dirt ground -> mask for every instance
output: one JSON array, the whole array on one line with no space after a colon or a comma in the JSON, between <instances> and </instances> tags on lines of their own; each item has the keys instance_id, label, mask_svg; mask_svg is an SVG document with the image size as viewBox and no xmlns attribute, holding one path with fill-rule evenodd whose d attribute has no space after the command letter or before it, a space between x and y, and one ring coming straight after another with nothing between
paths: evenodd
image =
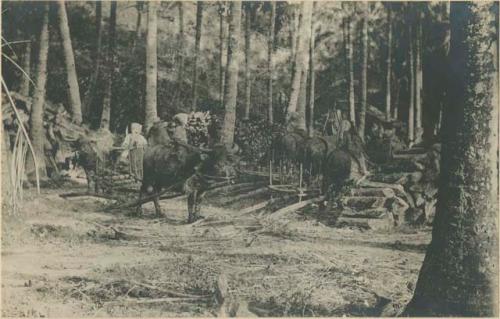
<instances>
[{"instance_id":1,"label":"dirt ground","mask_svg":"<svg viewBox=\"0 0 500 319\"><path fill-rule=\"evenodd\" d=\"M312 212L293 212L278 220L270 218L271 213L246 214L242 209L265 199L267 194L221 207L220 203L227 200L227 194L221 194L201 208L205 221L191 225L187 224L186 202L182 199L164 200L161 205L168 218L155 218L151 204L144 205L144 216L133 216L130 210L107 212L103 209L110 202L90 197L62 198L57 195L68 190L44 189L41 197L28 192L17 216L3 214L2 222L2 316L68 317L107 316L146 317L161 316L215 316L218 311L216 282L221 278L227 278L228 301L237 316L395 316L411 297L430 237L429 229L395 229L391 231L379 231L330 227L318 221Z\"/></svg>"}]
</instances>

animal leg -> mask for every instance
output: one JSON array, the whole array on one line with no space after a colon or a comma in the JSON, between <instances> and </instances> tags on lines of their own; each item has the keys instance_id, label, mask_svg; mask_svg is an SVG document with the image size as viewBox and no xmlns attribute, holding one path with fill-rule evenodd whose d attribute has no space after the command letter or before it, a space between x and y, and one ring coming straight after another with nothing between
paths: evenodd
<instances>
[{"instance_id":1,"label":"animal leg","mask_svg":"<svg viewBox=\"0 0 500 319\"><path fill-rule=\"evenodd\" d=\"M159 217L164 215L163 214L159 203L159 197L158 193L160 192L156 192L156 196L154 198L154 203L156 215Z\"/></svg>"},{"instance_id":2,"label":"animal leg","mask_svg":"<svg viewBox=\"0 0 500 319\"><path fill-rule=\"evenodd\" d=\"M137 207L136 208L136 214L140 216L140 214L141 216L143 212L142 209L142 204L140 202L141 201L144 190L144 188L142 185L139 191L139 192L139 203Z\"/></svg>"},{"instance_id":3,"label":"animal leg","mask_svg":"<svg viewBox=\"0 0 500 319\"><path fill-rule=\"evenodd\" d=\"M187 200L188 208L188 223L192 223L195 221L194 218L194 213L195 215L194 209L196 197L195 192L197 191L190 191L188 194Z\"/></svg>"}]
</instances>

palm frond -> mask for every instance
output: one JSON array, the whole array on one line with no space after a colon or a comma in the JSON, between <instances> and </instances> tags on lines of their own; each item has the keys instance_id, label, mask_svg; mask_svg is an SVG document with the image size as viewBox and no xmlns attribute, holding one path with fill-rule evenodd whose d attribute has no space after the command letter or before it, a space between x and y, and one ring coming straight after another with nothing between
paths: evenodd
<instances>
[{"instance_id":1,"label":"palm frond","mask_svg":"<svg viewBox=\"0 0 500 319\"><path fill-rule=\"evenodd\" d=\"M27 73L11 58L4 53L2 53L2 56L12 63L13 63L15 67L21 71L28 79L33 85L36 89L36 85L35 84Z\"/></svg>"},{"instance_id":2,"label":"palm frond","mask_svg":"<svg viewBox=\"0 0 500 319\"><path fill-rule=\"evenodd\" d=\"M37 158L32 144L28 134L22 122L22 121L21 117L13 100L9 90L2 76L1 83L2 81L2 86L6 95L7 96L11 106L12 107L17 119L18 119L19 126L21 129L23 133L30 150L33 157L33 161L35 166L35 170L37 190L38 194L40 194L40 185L39 168ZM24 161L23 164L24 166Z\"/></svg>"}]
</instances>

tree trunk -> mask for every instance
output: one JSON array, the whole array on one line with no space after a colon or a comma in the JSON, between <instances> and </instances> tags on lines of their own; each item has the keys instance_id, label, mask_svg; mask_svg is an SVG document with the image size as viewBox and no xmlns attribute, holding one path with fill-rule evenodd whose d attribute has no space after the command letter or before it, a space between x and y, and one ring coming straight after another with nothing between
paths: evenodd
<instances>
[{"instance_id":1,"label":"tree trunk","mask_svg":"<svg viewBox=\"0 0 500 319\"><path fill-rule=\"evenodd\" d=\"M102 2L96 1L95 5L96 7L96 49L94 59L94 67L93 71L89 80L89 85L84 97L82 105L82 114L84 119L88 116L88 112L94 96L96 91L97 83L99 76L101 60L102 34Z\"/></svg>"},{"instance_id":2,"label":"tree trunk","mask_svg":"<svg viewBox=\"0 0 500 319\"><path fill-rule=\"evenodd\" d=\"M274 76L273 63L274 41L275 26L276 10L276 3L271 1L271 6L270 27L268 41L268 121L271 125L273 122L273 80Z\"/></svg>"},{"instance_id":3,"label":"tree trunk","mask_svg":"<svg viewBox=\"0 0 500 319\"><path fill-rule=\"evenodd\" d=\"M310 137L314 137L314 120L315 86L315 34L314 23L312 23L311 26L310 49L310 83L309 106L309 116L308 133Z\"/></svg>"},{"instance_id":4,"label":"tree trunk","mask_svg":"<svg viewBox=\"0 0 500 319\"><path fill-rule=\"evenodd\" d=\"M244 118L249 119L250 110L251 94L251 86L250 65L250 58L251 32L250 27L251 29L250 22L251 22L250 17L250 8L247 7L247 10L245 10L245 107Z\"/></svg>"},{"instance_id":5,"label":"tree trunk","mask_svg":"<svg viewBox=\"0 0 500 319\"><path fill-rule=\"evenodd\" d=\"M303 81L304 68L308 68L308 50L309 38L311 27L312 2L302 2L302 7L301 12L302 18L299 27L299 33L297 43L297 49L295 61L295 69L293 73L292 87L287 111L288 114L299 111L299 99L301 91L301 84ZM299 125L305 127L305 119L302 119L304 125Z\"/></svg>"},{"instance_id":6,"label":"tree trunk","mask_svg":"<svg viewBox=\"0 0 500 319\"><path fill-rule=\"evenodd\" d=\"M291 59L292 71L294 68L295 61L297 50L297 43L299 30L299 10L297 6L294 6L292 15L290 31L291 51Z\"/></svg>"},{"instance_id":7,"label":"tree trunk","mask_svg":"<svg viewBox=\"0 0 500 319\"><path fill-rule=\"evenodd\" d=\"M352 24L351 19L349 16L347 19L346 33L347 47L348 71L349 95L349 117L351 122L353 126L356 126L356 111L355 106L354 83L354 77L353 54L352 31Z\"/></svg>"},{"instance_id":8,"label":"tree trunk","mask_svg":"<svg viewBox=\"0 0 500 319\"><path fill-rule=\"evenodd\" d=\"M185 54L184 49L184 6L182 1L179 1L178 4L179 25L178 42L178 75L177 82L178 90L180 91L183 79L184 57Z\"/></svg>"},{"instance_id":9,"label":"tree trunk","mask_svg":"<svg viewBox=\"0 0 500 319\"><path fill-rule=\"evenodd\" d=\"M492 2L473 2L459 3L451 2L451 44L448 75L448 100L443 117L440 185L431 243L428 247L425 259L421 269L413 298L406 308L405 315L434 317L441 316L498 316L498 153L498 84L495 53L497 45L490 32L495 19L491 10Z\"/></svg>"},{"instance_id":10,"label":"tree trunk","mask_svg":"<svg viewBox=\"0 0 500 319\"><path fill-rule=\"evenodd\" d=\"M410 148L413 144L414 138L414 113L415 91L414 57L413 50L413 36L412 27L410 24L409 29L409 35L408 39L409 43L409 65L410 77L409 81L410 91L410 96L408 116L408 132L407 130L408 137L408 141Z\"/></svg>"},{"instance_id":11,"label":"tree trunk","mask_svg":"<svg viewBox=\"0 0 500 319\"><path fill-rule=\"evenodd\" d=\"M157 113L157 39L157 7L158 3L155 1L148 2L147 21L147 33L146 56L146 65L147 69L146 76L146 97L145 120L146 133L156 120L158 118Z\"/></svg>"},{"instance_id":12,"label":"tree trunk","mask_svg":"<svg viewBox=\"0 0 500 319\"><path fill-rule=\"evenodd\" d=\"M142 15L143 5L144 5L142 1L137 1L136 4L136 8L137 14L135 32L133 40L132 49L135 53L135 51L137 47L138 40L140 39L141 35L141 29Z\"/></svg>"},{"instance_id":13,"label":"tree trunk","mask_svg":"<svg viewBox=\"0 0 500 319\"><path fill-rule=\"evenodd\" d=\"M219 46L220 59L219 62L219 88L220 104L221 108L224 108L224 100L225 78L225 73L226 73L225 69L227 60L227 51L224 50L224 44L226 39L225 34L226 27L224 22L225 14L225 4L220 2L219 7L219 41L220 39Z\"/></svg>"},{"instance_id":14,"label":"tree trunk","mask_svg":"<svg viewBox=\"0 0 500 319\"><path fill-rule=\"evenodd\" d=\"M222 131L222 143L228 147L232 147L234 140L234 134L236 115L236 105L237 91L239 64L241 60L240 37L241 39L241 1L234 1L230 3L230 19L229 30L228 53L228 64L226 73L225 106L225 114Z\"/></svg>"},{"instance_id":15,"label":"tree trunk","mask_svg":"<svg viewBox=\"0 0 500 319\"><path fill-rule=\"evenodd\" d=\"M112 1L111 4L109 24L108 46L107 53L107 72L106 77L102 111L100 127L104 129L109 129L110 125L111 104L112 92L112 83L114 78L115 58L114 49L115 51L116 25L116 13L117 5L116 1Z\"/></svg>"},{"instance_id":16,"label":"tree trunk","mask_svg":"<svg viewBox=\"0 0 500 319\"><path fill-rule=\"evenodd\" d=\"M46 171L44 149L45 137L46 139L45 131L43 125L43 119L45 99L47 75L47 64L49 48L49 32L48 28L49 16L49 5L48 3L44 5L43 19L39 41L38 65L36 75L36 84L34 92L33 103L30 118L30 130L31 138L37 161L40 177L46 177ZM29 170L33 167L33 159L30 155Z\"/></svg>"},{"instance_id":17,"label":"tree trunk","mask_svg":"<svg viewBox=\"0 0 500 319\"><path fill-rule=\"evenodd\" d=\"M306 123L306 118L307 96L307 87L309 72L309 50L306 51L307 58L305 58L301 74L302 72L300 83L300 91L299 95L297 108L296 112L298 113L299 119L298 126L300 129L307 130ZM310 39L305 39L308 44Z\"/></svg>"},{"instance_id":18,"label":"tree trunk","mask_svg":"<svg viewBox=\"0 0 500 319\"><path fill-rule=\"evenodd\" d=\"M203 1L197 1L196 22L195 45L194 61L193 81L192 93L193 99L191 110L193 111L197 109L198 89L197 84L198 86L198 58L200 49L201 37L202 22L203 14Z\"/></svg>"},{"instance_id":19,"label":"tree trunk","mask_svg":"<svg viewBox=\"0 0 500 319\"><path fill-rule=\"evenodd\" d=\"M23 58L23 69L26 74L26 75L22 74L22 81L20 89L20 94L26 97L29 97L30 89L30 79L31 57L31 41L26 43L26 49Z\"/></svg>"},{"instance_id":20,"label":"tree trunk","mask_svg":"<svg viewBox=\"0 0 500 319\"><path fill-rule=\"evenodd\" d=\"M361 139L364 141L365 129L366 112L367 104L367 79L368 57L368 26L369 6L369 2L363 2L363 11L362 42L363 46L362 55L362 63L361 86L361 99L359 115L359 122L358 133Z\"/></svg>"},{"instance_id":21,"label":"tree trunk","mask_svg":"<svg viewBox=\"0 0 500 319\"><path fill-rule=\"evenodd\" d=\"M67 81L69 90L70 106L72 114L72 118L75 123L80 124L82 121L82 111L80 93L74 57L68 21L64 0L60 0L58 3L58 12L60 32L62 40L67 77Z\"/></svg>"},{"instance_id":22,"label":"tree trunk","mask_svg":"<svg viewBox=\"0 0 500 319\"><path fill-rule=\"evenodd\" d=\"M415 139L414 137L415 143L420 143L422 136L421 132L422 128L422 83L422 51L421 53L422 39L421 35L422 31L421 26L421 21L420 12L419 15L417 24L416 37L415 68Z\"/></svg>"},{"instance_id":23,"label":"tree trunk","mask_svg":"<svg viewBox=\"0 0 500 319\"><path fill-rule=\"evenodd\" d=\"M387 17L388 29L388 45L387 62L386 85L386 118L388 121L391 117L391 85L392 63L392 21L391 16L392 12L390 7L388 7Z\"/></svg>"},{"instance_id":24,"label":"tree trunk","mask_svg":"<svg viewBox=\"0 0 500 319\"><path fill-rule=\"evenodd\" d=\"M314 23L311 23L311 38L309 42L310 49L309 54L309 74L310 78L309 91L309 124L307 128L310 137L314 137L314 90L316 73L314 69L316 65L314 60L315 52L314 43L316 39L316 36L314 28ZM314 4L313 6L313 14L314 12Z\"/></svg>"}]
</instances>

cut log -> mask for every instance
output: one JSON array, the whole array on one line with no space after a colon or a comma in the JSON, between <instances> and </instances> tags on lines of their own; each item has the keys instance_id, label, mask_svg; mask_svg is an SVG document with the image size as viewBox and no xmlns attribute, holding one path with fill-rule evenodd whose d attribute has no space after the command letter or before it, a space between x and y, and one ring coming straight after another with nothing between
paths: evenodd
<instances>
[{"instance_id":1,"label":"cut log","mask_svg":"<svg viewBox=\"0 0 500 319\"><path fill-rule=\"evenodd\" d=\"M296 211L313 203L319 202L324 200L325 198L324 196L320 196L318 197L300 202L287 206L276 211L269 216L274 219L279 219L288 213Z\"/></svg>"},{"instance_id":2,"label":"cut log","mask_svg":"<svg viewBox=\"0 0 500 319\"><path fill-rule=\"evenodd\" d=\"M349 196L342 198L342 200L343 204L348 207L355 209L367 209L372 208L381 207L385 204L386 197L362 196Z\"/></svg>"},{"instance_id":3,"label":"cut log","mask_svg":"<svg viewBox=\"0 0 500 319\"><path fill-rule=\"evenodd\" d=\"M391 198L395 196L395 193L393 189L387 188L354 188L352 189L351 190L351 195L354 196L369 196L384 197Z\"/></svg>"},{"instance_id":4,"label":"cut log","mask_svg":"<svg viewBox=\"0 0 500 319\"><path fill-rule=\"evenodd\" d=\"M228 205L236 202L242 200L250 198L267 192L268 190L268 188L267 187L263 187L249 192L244 194L239 195L235 197L229 198L225 200L221 201L221 204L226 205Z\"/></svg>"},{"instance_id":5,"label":"cut log","mask_svg":"<svg viewBox=\"0 0 500 319\"><path fill-rule=\"evenodd\" d=\"M410 182L414 183L418 183L421 179L423 175L421 172L415 171L417 172L408 172L388 173L390 174L382 173L374 175L371 179L374 181L388 183L392 183L397 184L404 185Z\"/></svg>"},{"instance_id":6,"label":"cut log","mask_svg":"<svg viewBox=\"0 0 500 319\"><path fill-rule=\"evenodd\" d=\"M427 151L424 147L416 146L413 147L405 150L401 150L395 153L395 155L411 154L415 155L415 154L419 155L420 154L425 154Z\"/></svg>"},{"instance_id":7,"label":"cut log","mask_svg":"<svg viewBox=\"0 0 500 319\"><path fill-rule=\"evenodd\" d=\"M366 210L357 211L349 209L345 209L342 213L341 216L353 218L382 218L389 213L388 209L383 207L378 207L380 208L364 209Z\"/></svg>"},{"instance_id":8,"label":"cut log","mask_svg":"<svg viewBox=\"0 0 500 319\"><path fill-rule=\"evenodd\" d=\"M396 195L402 198L408 203L410 207L414 207L414 203L412 198L404 189L402 185L396 184L384 183L372 181L364 180L362 182L357 185L359 186L364 187L381 188L389 188L395 191Z\"/></svg>"},{"instance_id":9,"label":"cut log","mask_svg":"<svg viewBox=\"0 0 500 319\"><path fill-rule=\"evenodd\" d=\"M240 211L240 215L243 215L252 213L260 210L264 208L270 203L273 201L271 200L266 200L268 201L264 201L250 207L244 209Z\"/></svg>"},{"instance_id":10,"label":"cut log","mask_svg":"<svg viewBox=\"0 0 500 319\"><path fill-rule=\"evenodd\" d=\"M340 217L337 221L337 226L344 226L358 227L363 229L378 230L391 230L394 226L394 222L392 217L388 215L385 215L380 218L375 219L373 218L362 218Z\"/></svg>"},{"instance_id":11,"label":"cut log","mask_svg":"<svg viewBox=\"0 0 500 319\"><path fill-rule=\"evenodd\" d=\"M415 161L419 161L424 159L428 156L427 155L426 153L422 154L395 154L393 155L393 159L407 159Z\"/></svg>"},{"instance_id":12,"label":"cut log","mask_svg":"<svg viewBox=\"0 0 500 319\"><path fill-rule=\"evenodd\" d=\"M253 186L258 186L259 184L256 182L249 182L245 183L233 184L210 189L206 194L209 196L218 195L228 193L234 191L236 191L243 188ZM260 185L262 185L262 181L261 183Z\"/></svg>"}]
</instances>

